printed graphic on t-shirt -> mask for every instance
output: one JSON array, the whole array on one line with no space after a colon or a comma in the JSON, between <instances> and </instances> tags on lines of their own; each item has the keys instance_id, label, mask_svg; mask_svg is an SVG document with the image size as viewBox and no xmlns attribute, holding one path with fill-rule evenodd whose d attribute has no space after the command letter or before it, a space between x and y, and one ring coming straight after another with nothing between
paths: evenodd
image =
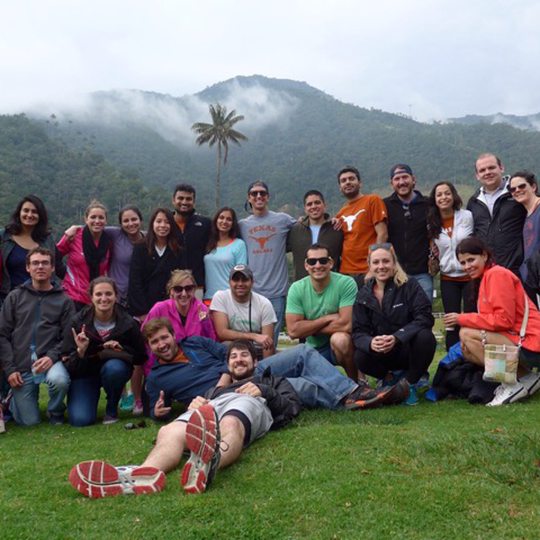
<instances>
[{"instance_id":1,"label":"printed graphic on t-shirt","mask_svg":"<svg viewBox=\"0 0 540 540\"><path fill-rule=\"evenodd\" d=\"M341 216L343 220L347 226L347 231L352 231L354 222L355 222L359 214L366 211L366 209L360 209L356 214L345 216L346 215Z\"/></svg>"},{"instance_id":2,"label":"printed graphic on t-shirt","mask_svg":"<svg viewBox=\"0 0 540 540\"><path fill-rule=\"evenodd\" d=\"M273 248L267 248L266 245L269 239L276 235L276 227L269 225L261 225L251 228L249 231L249 237L253 240L259 245L259 249L252 250L252 253L268 253L273 252ZM255 233L262 233L271 233L269 234L259 234L255 235Z\"/></svg>"}]
</instances>

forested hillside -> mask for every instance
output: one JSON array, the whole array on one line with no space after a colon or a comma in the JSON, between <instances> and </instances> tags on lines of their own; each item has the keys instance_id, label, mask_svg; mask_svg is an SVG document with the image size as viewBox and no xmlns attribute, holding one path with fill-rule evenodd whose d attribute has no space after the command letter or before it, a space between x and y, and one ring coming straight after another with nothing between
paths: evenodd
<instances>
[{"instance_id":1,"label":"forested hillside","mask_svg":"<svg viewBox=\"0 0 540 540\"><path fill-rule=\"evenodd\" d=\"M207 214L213 211L216 154L215 148L197 147L190 126L195 121L209 121L208 104L218 102L246 117L236 127L250 139L239 147L232 147L221 177L221 200L242 211L247 184L258 178L268 182L271 192L270 208L298 212L304 192L310 188L318 188L326 195L332 212L342 203L336 184L335 173L344 164L354 164L361 170L365 191L389 192L388 177L390 167L397 162L408 162L415 171L419 187L425 194L434 182L445 179L467 187L463 189L470 192L476 185L473 166L475 158L480 152L491 151L500 155L509 173L522 168L540 171L540 133L517 129L504 124L471 123L423 124L406 117L343 103L303 82L253 76L240 77L214 85L195 95L179 97L135 90L93 93L84 108L32 113L34 118L51 139L47 142L42 129L31 128L42 137L39 152L55 162L42 170L44 159L38 163L29 161L28 155L19 163L20 153L10 157L19 169L29 167L41 185L55 170L54 198L69 215L76 215L90 194L101 193L115 206L137 192L136 200L151 200L155 184L163 187L168 197L172 186L181 181L191 182L198 190L197 210ZM63 185L69 185L73 193L59 194ZM68 151L61 142L66 141L73 151ZM150 190L141 192L140 181ZM81 172L91 167L90 177Z\"/></svg>"},{"instance_id":2,"label":"forested hillside","mask_svg":"<svg viewBox=\"0 0 540 540\"><path fill-rule=\"evenodd\" d=\"M30 192L40 196L45 202L54 231L58 235L68 223L81 222L84 209L92 198L97 198L109 207L109 222L116 223L116 215L119 208L128 202L139 205L146 216L156 204L168 203L170 194L155 186L147 187L143 185L137 173L117 170L106 159L87 148L71 149L63 140L49 136L44 126L31 121L23 115L11 116L0 116L0 224L4 224L22 196Z\"/></svg>"}]
</instances>

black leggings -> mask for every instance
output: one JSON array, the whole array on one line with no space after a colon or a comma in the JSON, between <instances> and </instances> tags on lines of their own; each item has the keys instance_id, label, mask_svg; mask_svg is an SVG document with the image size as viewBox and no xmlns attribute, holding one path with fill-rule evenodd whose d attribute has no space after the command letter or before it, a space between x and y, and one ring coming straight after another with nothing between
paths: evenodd
<instances>
[{"instance_id":1,"label":"black leggings","mask_svg":"<svg viewBox=\"0 0 540 540\"><path fill-rule=\"evenodd\" d=\"M390 371L401 369L406 370L405 377L409 383L415 384L427 370L433 359L436 347L436 339L430 329L423 329L418 332L413 339L406 343L402 343L398 340L396 346L390 352L385 354L373 352L367 353L359 350L355 350L354 355L354 361L359 370L366 374L382 380Z\"/></svg>"},{"instance_id":2,"label":"black leggings","mask_svg":"<svg viewBox=\"0 0 540 540\"><path fill-rule=\"evenodd\" d=\"M474 302L471 298L471 281L454 281L441 279L440 284L443 307L445 313L452 313L473 312L477 310ZM447 351L453 345L459 341L459 331L460 327L456 325L453 331L446 331L445 343Z\"/></svg>"}]
</instances>

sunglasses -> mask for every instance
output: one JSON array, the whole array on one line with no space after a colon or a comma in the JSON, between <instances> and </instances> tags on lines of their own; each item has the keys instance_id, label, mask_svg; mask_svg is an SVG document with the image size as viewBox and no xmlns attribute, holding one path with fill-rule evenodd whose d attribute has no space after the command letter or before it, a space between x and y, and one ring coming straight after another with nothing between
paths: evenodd
<instances>
[{"instance_id":1,"label":"sunglasses","mask_svg":"<svg viewBox=\"0 0 540 540\"><path fill-rule=\"evenodd\" d=\"M250 191L249 195L253 197L255 197L259 196L264 197L268 196L268 192L264 190L257 190L253 191Z\"/></svg>"},{"instance_id":2,"label":"sunglasses","mask_svg":"<svg viewBox=\"0 0 540 540\"><path fill-rule=\"evenodd\" d=\"M406 209L404 207L404 216L407 220L411 220L412 218L411 212L408 206Z\"/></svg>"},{"instance_id":3,"label":"sunglasses","mask_svg":"<svg viewBox=\"0 0 540 540\"><path fill-rule=\"evenodd\" d=\"M328 257L310 258L306 258L306 263L310 266L315 266L318 262L322 265L324 265L328 264L331 259L331 257L326 256Z\"/></svg>"},{"instance_id":4,"label":"sunglasses","mask_svg":"<svg viewBox=\"0 0 540 540\"><path fill-rule=\"evenodd\" d=\"M528 184L526 183L521 183L516 186L512 186L508 188L508 191L513 194L513 193L519 189L520 191L525 190Z\"/></svg>"},{"instance_id":5,"label":"sunglasses","mask_svg":"<svg viewBox=\"0 0 540 540\"><path fill-rule=\"evenodd\" d=\"M369 251L374 251L378 249L382 249L389 250L392 248L392 244L388 242L384 242L380 243L375 243L370 245L369 247Z\"/></svg>"},{"instance_id":6,"label":"sunglasses","mask_svg":"<svg viewBox=\"0 0 540 540\"><path fill-rule=\"evenodd\" d=\"M171 287L171 290L175 293L180 294L185 291L188 294L192 294L195 290L196 289L195 285L190 285L186 286L175 286Z\"/></svg>"}]
</instances>

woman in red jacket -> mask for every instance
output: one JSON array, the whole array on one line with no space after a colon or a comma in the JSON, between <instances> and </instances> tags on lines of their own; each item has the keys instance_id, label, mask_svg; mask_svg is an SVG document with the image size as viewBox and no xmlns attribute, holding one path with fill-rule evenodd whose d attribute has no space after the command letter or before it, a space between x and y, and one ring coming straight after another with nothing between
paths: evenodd
<instances>
[{"instance_id":1,"label":"woman in red jacket","mask_svg":"<svg viewBox=\"0 0 540 540\"><path fill-rule=\"evenodd\" d=\"M526 294L519 279L513 272L494 263L490 250L483 240L475 237L469 237L461 241L456 248L456 254L462 266L473 281L473 294L477 302L477 313L448 313L444 315L444 326L461 325L460 339L464 356L469 362L484 366L484 343L497 344L517 345L525 311L525 302L528 302L528 317L520 355L519 378L517 383L512 385L503 382L496 390L494 399L488 405L493 406L514 402L530 396L540 388L540 375L529 370L540 365L540 313Z\"/></svg>"}]
</instances>

